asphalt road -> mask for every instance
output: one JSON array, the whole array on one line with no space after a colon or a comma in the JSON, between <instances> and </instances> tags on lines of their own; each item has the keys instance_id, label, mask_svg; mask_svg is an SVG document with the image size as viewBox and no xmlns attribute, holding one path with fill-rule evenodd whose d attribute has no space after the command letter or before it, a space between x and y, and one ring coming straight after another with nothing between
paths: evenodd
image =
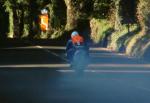
<instances>
[{"instance_id":1,"label":"asphalt road","mask_svg":"<svg viewBox=\"0 0 150 103\"><path fill-rule=\"evenodd\" d=\"M64 49L63 47L54 47L46 46L48 47L36 46L27 47L7 48L0 49L0 103L150 103L150 64L147 62L133 58L120 54L110 52L101 48L91 49L90 56L90 63L89 67L85 69L83 74L79 75L73 70L69 66L66 61Z\"/></svg>"}]
</instances>

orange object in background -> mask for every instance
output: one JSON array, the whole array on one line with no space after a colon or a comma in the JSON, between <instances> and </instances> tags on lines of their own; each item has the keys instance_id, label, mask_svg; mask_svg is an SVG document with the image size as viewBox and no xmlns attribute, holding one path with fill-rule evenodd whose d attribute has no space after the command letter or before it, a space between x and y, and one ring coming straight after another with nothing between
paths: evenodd
<instances>
[{"instance_id":1,"label":"orange object in background","mask_svg":"<svg viewBox=\"0 0 150 103\"><path fill-rule=\"evenodd\" d=\"M48 15L46 14L42 14L44 15L40 15L40 27L42 31L47 31L48 29Z\"/></svg>"}]
</instances>

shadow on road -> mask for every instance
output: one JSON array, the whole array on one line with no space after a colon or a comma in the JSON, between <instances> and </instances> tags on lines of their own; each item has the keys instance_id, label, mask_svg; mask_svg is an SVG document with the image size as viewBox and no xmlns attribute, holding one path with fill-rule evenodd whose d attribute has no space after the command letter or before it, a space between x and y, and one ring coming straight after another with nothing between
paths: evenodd
<instances>
[{"instance_id":1,"label":"shadow on road","mask_svg":"<svg viewBox=\"0 0 150 103\"><path fill-rule=\"evenodd\" d=\"M47 98L47 96L52 96L59 92L60 85L59 80L61 76L61 73L56 71L57 70L51 70L47 68L41 68L43 69L37 68L31 68L33 69L25 68L15 69L11 69L7 68L9 69L0 69L0 102L3 103L43 103L43 102L45 103L44 98ZM42 97L43 99L42 101L41 100Z\"/></svg>"}]
</instances>

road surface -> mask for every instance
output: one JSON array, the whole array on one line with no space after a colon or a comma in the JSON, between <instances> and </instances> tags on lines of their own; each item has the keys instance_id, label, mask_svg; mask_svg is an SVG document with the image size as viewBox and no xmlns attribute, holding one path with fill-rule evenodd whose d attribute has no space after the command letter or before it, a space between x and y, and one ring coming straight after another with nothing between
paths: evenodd
<instances>
[{"instance_id":1,"label":"road surface","mask_svg":"<svg viewBox=\"0 0 150 103\"><path fill-rule=\"evenodd\" d=\"M141 60L137 60L136 58L128 57L122 54L114 53L104 49L100 48L92 48L90 52L90 65L85 69L83 74L81 75L76 74L74 70L70 69L65 57L64 47L44 46L31 46L29 47L14 47L4 48L0 49L0 103L150 103L150 64L146 62Z\"/></svg>"}]
</instances>

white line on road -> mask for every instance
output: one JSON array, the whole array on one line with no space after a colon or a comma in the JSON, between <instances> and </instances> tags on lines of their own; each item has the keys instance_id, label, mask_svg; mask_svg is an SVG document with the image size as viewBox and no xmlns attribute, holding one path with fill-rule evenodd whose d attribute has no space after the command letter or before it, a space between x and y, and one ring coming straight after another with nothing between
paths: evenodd
<instances>
[{"instance_id":1,"label":"white line on road","mask_svg":"<svg viewBox=\"0 0 150 103\"><path fill-rule=\"evenodd\" d=\"M150 73L150 70L84 70L84 72L86 72L89 73L87 72L92 73ZM63 73L68 72L75 72L75 70L55 70L59 72L65 72Z\"/></svg>"},{"instance_id":2,"label":"white line on road","mask_svg":"<svg viewBox=\"0 0 150 103\"><path fill-rule=\"evenodd\" d=\"M101 68L99 67L103 68L107 67L112 68L150 68L150 64L91 64L90 63L89 68Z\"/></svg>"},{"instance_id":3,"label":"white line on road","mask_svg":"<svg viewBox=\"0 0 150 103\"><path fill-rule=\"evenodd\" d=\"M55 56L67 62L68 60L65 58L56 53L51 51L47 49L44 49L45 52L50 53ZM38 48L43 49L43 47L41 46L35 46Z\"/></svg>"},{"instance_id":4,"label":"white line on road","mask_svg":"<svg viewBox=\"0 0 150 103\"><path fill-rule=\"evenodd\" d=\"M139 68L143 69L146 68L144 69L150 70L150 64L89 64L87 68L92 69L99 69L114 68L119 69L123 68L138 69L138 68L141 69ZM14 64L10 65L12 64L4 65L0 65L0 68L10 68L13 67L11 68L17 67L15 68L19 67L18 68L24 67L28 68L29 67L45 67L49 68L53 67L58 68L66 68L70 67L70 64L65 63L63 64Z\"/></svg>"},{"instance_id":5,"label":"white line on road","mask_svg":"<svg viewBox=\"0 0 150 103\"><path fill-rule=\"evenodd\" d=\"M40 47L41 49L41 46L24 46L20 47L15 47L1 48L5 50L6 48L6 50L9 49L32 49L38 47ZM64 46L42 46L42 48L45 49L45 48L48 49L63 50L64 50L67 48ZM111 50L106 48L90 47L90 51L107 51L111 52ZM31 43L30 43L30 44L34 45Z\"/></svg>"},{"instance_id":6,"label":"white line on road","mask_svg":"<svg viewBox=\"0 0 150 103\"><path fill-rule=\"evenodd\" d=\"M41 68L39 69L45 68L49 68L54 69L59 72L73 72L75 71L70 68L70 64L17 64L15 65L0 65L0 69L9 68L13 68L17 69L18 67L18 69L23 68L27 68L25 69L32 68ZM150 69L143 69L145 70L139 69L133 69L135 70L131 69L133 70L119 69L121 70L111 69L112 70L108 69L102 68L100 69L95 69L97 70L91 69L85 69L84 72L99 73L150 73Z\"/></svg>"},{"instance_id":7,"label":"white line on road","mask_svg":"<svg viewBox=\"0 0 150 103\"><path fill-rule=\"evenodd\" d=\"M15 64L13 65L0 65L0 68L40 68L38 67L45 68L67 68L71 65L67 64Z\"/></svg>"}]
</instances>

